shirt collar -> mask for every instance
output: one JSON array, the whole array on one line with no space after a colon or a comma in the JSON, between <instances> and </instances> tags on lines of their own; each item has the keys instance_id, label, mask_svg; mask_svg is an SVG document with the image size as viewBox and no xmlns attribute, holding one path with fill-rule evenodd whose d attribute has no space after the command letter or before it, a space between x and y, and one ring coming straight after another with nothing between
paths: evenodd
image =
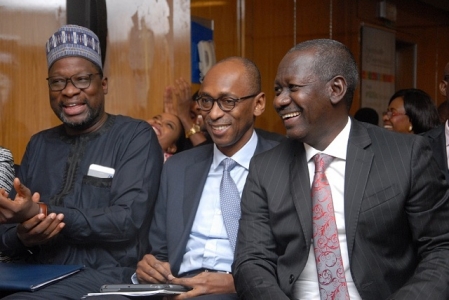
<instances>
[{"instance_id":1,"label":"shirt collar","mask_svg":"<svg viewBox=\"0 0 449 300\"><path fill-rule=\"evenodd\" d=\"M248 142L239 150L234 154L231 158L235 161L241 166L248 170L250 161L256 149L258 141L258 137L254 130L253 131L252 136ZM212 166L213 169L216 170L222 161L224 159L228 157L220 151L214 143L214 150Z\"/></svg>"},{"instance_id":2,"label":"shirt collar","mask_svg":"<svg viewBox=\"0 0 449 300\"><path fill-rule=\"evenodd\" d=\"M315 154L320 153L324 153L340 159L342 160L346 160L347 149L350 131L351 125L351 120L348 116L348 121L343 129L328 146L324 151L320 151L305 143L304 144L306 156L308 162Z\"/></svg>"}]
</instances>

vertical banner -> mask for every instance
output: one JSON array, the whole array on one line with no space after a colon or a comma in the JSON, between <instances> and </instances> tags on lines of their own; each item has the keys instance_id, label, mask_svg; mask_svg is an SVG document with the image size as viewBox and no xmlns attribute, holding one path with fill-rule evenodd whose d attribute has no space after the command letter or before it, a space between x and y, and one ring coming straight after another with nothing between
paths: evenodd
<instances>
[{"instance_id":1,"label":"vertical banner","mask_svg":"<svg viewBox=\"0 0 449 300\"><path fill-rule=\"evenodd\" d=\"M386 110L388 105L388 101L395 91L395 33L367 26L362 26L362 48L361 52L362 58L361 63L362 67L361 76L361 107L369 107L375 109L379 115L379 121L382 117L382 112Z\"/></svg>"}]
</instances>

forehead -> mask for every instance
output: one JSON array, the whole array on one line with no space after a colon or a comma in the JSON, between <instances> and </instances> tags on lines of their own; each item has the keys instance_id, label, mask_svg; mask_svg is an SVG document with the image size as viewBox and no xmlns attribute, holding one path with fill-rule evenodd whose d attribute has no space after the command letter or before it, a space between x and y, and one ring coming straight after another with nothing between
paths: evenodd
<instances>
[{"instance_id":1,"label":"forehead","mask_svg":"<svg viewBox=\"0 0 449 300\"><path fill-rule=\"evenodd\" d=\"M72 56L74 57L65 57L55 61L47 73L52 74L61 74L68 73L73 75L83 71L91 73L97 72L95 65L90 61L84 58L80 57Z\"/></svg>"},{"instance_id":2,"label":"forehead","mask_svg":"<svg viewBox=\"0 0 449 300\"><path fill-rule=\"evenodd\" d=\"M170 121L176 124L178 124L181 122L177 119L179 118L173 114L169 113L161 113L160 115L162 120L169 121Z\"/></svg>"},{"instance_id":3,"label":"forehead","mask_svg":"<svg viewBox=\"0 0 449 300\"><path fill-rule=\"evenodd\" d=\"M227 62L219 63L210 69L206 75L202 83L200 90L201 93L206 93L214 96L222 94L232 94L239 95L244 92L245 92L250 88L247 81L246 70L242 64L234 61L229 61Z\"/></svg>"},{"instance_id":4,"label":"forehead","mask_svg":"<svg viewBox=\"0 0 449 300\"><path fill-rule=\"evenodd\" d=\"M287 53L281 61L278 67L276 78L276 80L282 80L288 78L296 78L305 79L311 77L316 77L314 73L315 73L313 68L316 58L314 54L316 52L311 49L309 50L297 50Z\"/></svg>"},{"instance_id":5,"label":"forehead","mask_svg":"<svg viewBox=\"0 0 449 300\"><path fill-rule=\"evenodd\" d=\"M404 105L404 101L402 96L394 98L392 101L391 101L389 106L392 108L402 108Z\"/></svg>"}]
</instances>

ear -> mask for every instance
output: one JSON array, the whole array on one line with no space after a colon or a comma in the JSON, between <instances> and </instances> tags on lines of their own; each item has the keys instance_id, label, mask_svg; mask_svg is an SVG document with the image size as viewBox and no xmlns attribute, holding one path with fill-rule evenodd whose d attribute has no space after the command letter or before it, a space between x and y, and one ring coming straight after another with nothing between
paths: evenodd
<instances>
[{"instance_id":1,"label":"ear","mask_svg":"<svg viewBox=\"0 0 449 300\"><path fill-rule=\"evenodd\" d=\"M102 83L101 83L103 91L105 95L108 93L108 79L109 78L105 77L102 79Z\"/></svg>"},{"instance_id":2,"label":"ear","mask_svg":"<svg viewBox=\"0 0 449 300\"><path fill-rule=\"evenodd\" d=\"M446 93L446 89L448 84L445 80L441 80L439 84L439 88L441 95L445 97L447 96Z\"/></svg>"},{"instance_id":3,"label":"ear","mask_svg":"<svg viewBox=\"0 0 449 300\"><path fill-rule=\"evenodd\" d=\"M344 77L337 75L328 82L329 86L330 96L331 103L335 105L339 103L344 97L346 95L347 89L347 83Z\"/></svg>"},{"instance_id":4,"label":"ear","mask_svg":"<svg viewBox=\"0 0 449 300\"><path fill-rule=\"evenodd\" d=\"M176 153L177 149L176 145L174 144L170 145L167 149L167 153L174 154Z\"/></svg>"},{"instance_id":5,"label":"ear","mask_svg":"<svg viewBox=\"0 0 449 300\"><path fill-rule=\"evenodd\" d=\"M255 97L254 104L255 104L253 114L255 117L259 116L263 113L265 109L265 105L266 101L265 94L266 93L262 92Z\"/></svg>"}]
</instances>

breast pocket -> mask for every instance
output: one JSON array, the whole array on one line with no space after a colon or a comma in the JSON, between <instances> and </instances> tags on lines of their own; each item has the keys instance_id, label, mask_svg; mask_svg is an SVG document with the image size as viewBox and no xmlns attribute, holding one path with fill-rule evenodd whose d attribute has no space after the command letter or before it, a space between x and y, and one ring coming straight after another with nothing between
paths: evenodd
<instances>
[{"instance_id":1,"label":"breast pocket","mask_svg":"<svg viewBox=\"0 0 449 300\"><path fill-rule=\"evenodd\" d=\"M92 208L97 208L102 207L109 206L111 194L111 190L112 182L113 178L99 178L85 175L83 178L82 183L81 202L83 203L83 207Z\"/></svg>"},{"instance_id":2,"label":"breast pocket","mask_svg":"<svg viewBox=\"0 0 449 300\"><path fill-rule=\"evenodd\" d=\"M365 197L362 203L361 209L361 213L367 212L371 210L375 209L384 205L390 205L389 201L396 198L400 193L400 192L396 185L391 185L379 191L376 191L370 195Z\"/></svg>"}]
</instances>

